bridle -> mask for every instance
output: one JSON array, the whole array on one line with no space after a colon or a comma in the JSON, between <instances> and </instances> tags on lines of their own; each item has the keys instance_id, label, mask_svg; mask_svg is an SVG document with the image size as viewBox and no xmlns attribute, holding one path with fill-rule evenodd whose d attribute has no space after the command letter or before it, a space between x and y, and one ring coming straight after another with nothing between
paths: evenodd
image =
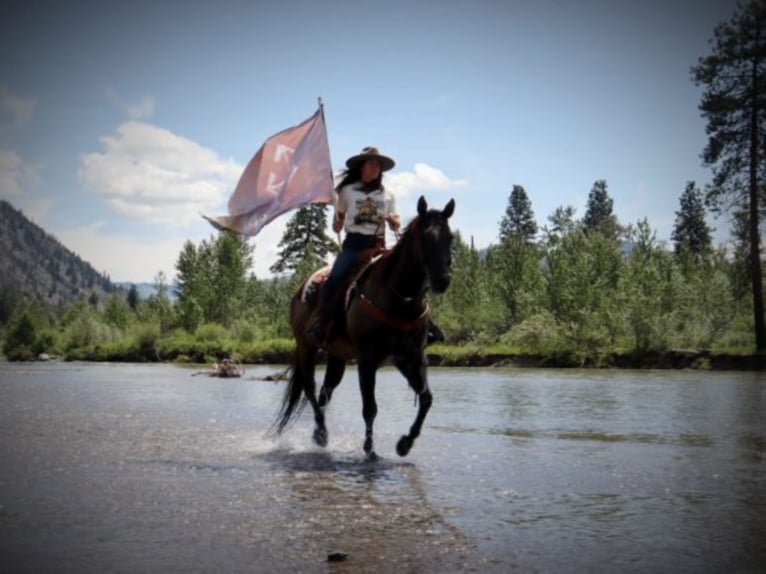
<instances>
[{"instance_id":1,"label":"bridle","mask_svg":"<svg viewBox=\"0 0 766 574\"><path fill-rule=\"evenodd\" d=\"M418 317L405 319L392 315L385 311L364 293L359 287L357 282L364 277L376 260L372 260L359 274L351 286L350 302L354 295L358 296L361 309L378 322L402 332L414 331L427 325L429 318L429 306L425 296L422 296L422 309ZM414 247L417 255L422 257L422 247L418 238L413 236ZM394 290L394 294L405 302L414 300L403 296ZM418 230L418 226L414 225L405 232L415 234ZM401 241L403 234L396 232L397 241Z\"/></svg>"}]
</instances>

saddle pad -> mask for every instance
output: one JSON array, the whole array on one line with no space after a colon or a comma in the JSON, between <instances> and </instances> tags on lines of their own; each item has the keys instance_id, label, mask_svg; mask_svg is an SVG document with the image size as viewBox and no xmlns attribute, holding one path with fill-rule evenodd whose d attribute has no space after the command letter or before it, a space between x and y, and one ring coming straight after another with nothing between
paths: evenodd
<instances>
[{"instance_id":1,"label":"saddle pad","mask_svg":"<svg viewBox=\"0 0 766 574\"><path fill-rule=\"evenodd\" d=\"M314 300L321 286L327 278L330 272L330 266L325 266L315 271L306 281L301 292L301 302L308 303Z\"/></svg>"}]
</instances>

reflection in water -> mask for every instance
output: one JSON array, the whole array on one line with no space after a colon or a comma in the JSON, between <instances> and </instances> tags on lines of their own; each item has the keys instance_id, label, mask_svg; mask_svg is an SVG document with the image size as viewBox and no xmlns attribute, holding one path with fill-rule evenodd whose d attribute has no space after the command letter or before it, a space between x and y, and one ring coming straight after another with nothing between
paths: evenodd
<instances>
[{"instance_id":1,"label":"reflection in water","mask_svg":"<svg viewBox=\"0 0 766 574\"><path fill-rule=\"evenodd\" d=\"M569 432L549 431L535 431L531 430L498 428L488 430L488 434L493 434L521 438L553 438L563 440L579 440L601 442L618 442L652 444L672 444L686 446L713 446L713 438L708 436L691 434L682 434L674 436L638 433L632 434L618 434L590 431L573 431ZM441 428L447 432L466 432L466 428L456 431ZM470 432L477 432L473 428Z\"/></svg>"},{"instance_id":2,"label":"reflection in water","mask_svg":"<svg viewBox=\"0 0 766 574\"><path fill-rule=\"evenodd\" d=\"M346 455L322 451L297 452L280 448L260 455L292 490L291 507L296 518L292 524L293 535L307 541L321 532L320 541L327 553L347 556L355 572L400 572L405 571L442 572L459 571L470 549L468 539L445 519L429 501L418 467L411 462L384 459L370 460L358 455Z\"/></svg>"}]
</instances>

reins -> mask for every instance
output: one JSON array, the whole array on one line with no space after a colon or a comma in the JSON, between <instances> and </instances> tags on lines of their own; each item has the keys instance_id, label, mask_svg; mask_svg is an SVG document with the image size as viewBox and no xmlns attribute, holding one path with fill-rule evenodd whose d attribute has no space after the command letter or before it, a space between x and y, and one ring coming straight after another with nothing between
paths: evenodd
<instances>
[{"instance_id":1,"label":"reins","mask_svg":"<svg viewBox=\"0 0 766 574\"><path fill-rule=\"evenodd\" d=\"M370 262L367 266L358 276L351 287L352 293L358 295L361 307L370 317L383 324L403 332L407 332L415 330L427 324L429 317L429 307L427 301L423 300L423 310L415 319L404 319L392 315L382 309L373 301L358 287L357 282L365 276L377 259ZM397 243L401 241L403 234L396 231ZM414 225L407 231L414 234L416 227ZM403 299L407 299L393 289L393 293ZM419 250L419 245L414 246L420 251Z\"/></svg>"},{"instance_id":2,"label":"reins","mask_svg":"<svg viewBox=\"0 0 766 574\"><path fill-rule=\"evenodd\" d=\"M388 326L404 332L415 330L427 323L429 315L429 307L427 302L425 302L423 311L416 319L402 319L391 315L385 312L363 293L358 291L359 299L363 309L367 312L367 314L376 320Z\"/></svg>"}]
</instances>

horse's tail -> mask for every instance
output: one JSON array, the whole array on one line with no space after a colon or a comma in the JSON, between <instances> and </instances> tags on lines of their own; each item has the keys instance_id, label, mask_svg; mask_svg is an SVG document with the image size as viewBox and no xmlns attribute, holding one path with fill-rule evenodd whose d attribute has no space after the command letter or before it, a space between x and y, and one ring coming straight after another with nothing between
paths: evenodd
<instances>
[{"instance_id":1,"label":"horse's tail","mask_svg":"<svg viewBox=\"0 0 766 574\"><path fill-rule=\"evenodd\" d=\"M304 287L305 281L291 299L290 322L296 338L296 346L289 371L290 373L279 412L272 428L277 434L281 434L293 419L299 416L306 404L307 398L304 392L306 379L303 355L305 351L301 342L306 313L305 305L301 301L301 293Z\"/></svg>"},{"instance_id":2,"label":"horse's tail","mask_svg":"<svg viewBox=\"0 0 766 574\"><path fill-rule=\"evenodd\" d=\"M300 368L300 364L297 357L298 351L296 350L295 356L290 372L290 376L286 386L281 406L274 425L277 434L281 434L291 421L299 416L308 401L304 393L304 376Z\"/></svg>"}]
</instances>

